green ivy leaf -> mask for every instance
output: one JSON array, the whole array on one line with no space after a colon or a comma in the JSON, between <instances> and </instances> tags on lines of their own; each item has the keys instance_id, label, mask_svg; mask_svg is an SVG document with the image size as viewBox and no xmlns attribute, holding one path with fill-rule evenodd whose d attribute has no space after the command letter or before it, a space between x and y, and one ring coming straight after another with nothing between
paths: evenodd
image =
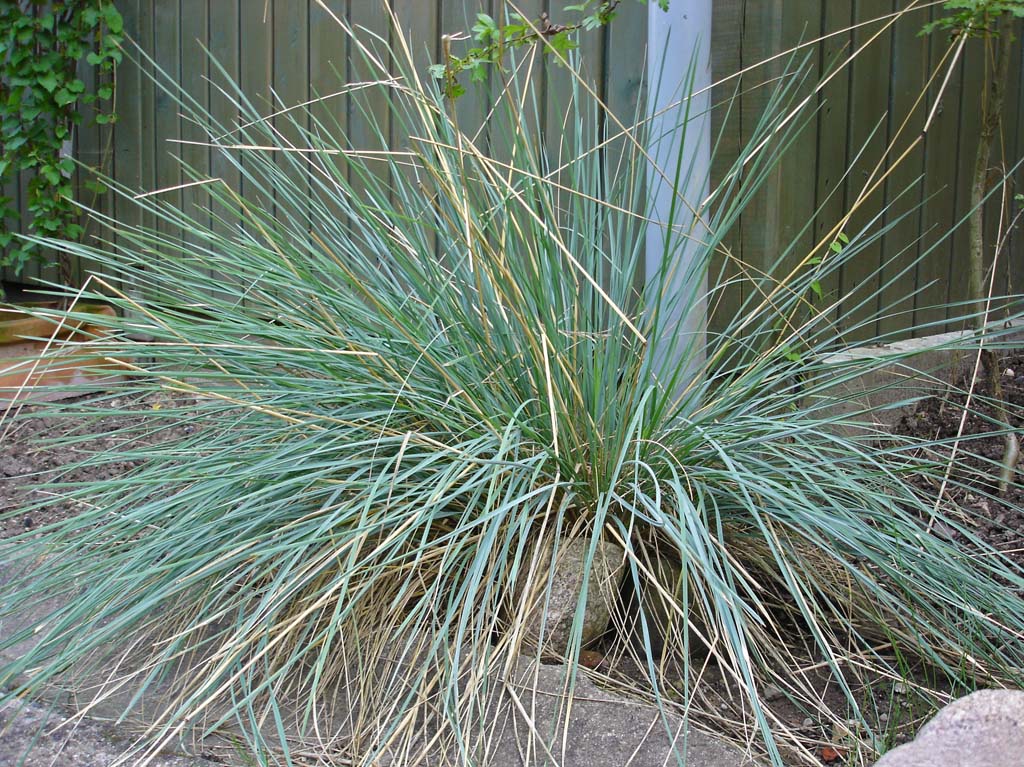
<instances>
[{"instance_id":1,"label":"green ivy leaf","mask_svg":"<svg viewBox=\"0 0 1024 767\"><path fill-rule=\"evenodd\" d=\"M51 71L38 78L37 83L49 93L52 93L57 87L59 83L56 75Z\"/></svg>"},{"instance_id":2,"label":"green ivy leaf","mask_svg":"<svg viewBox=\"0 0 1024 767\"><path fill-rule=\"evenodd\" d=\"M13 209L10 198L0 196L0 246L7 249L0 257L0 265L10 265L17 273L30 258L42 258L41 249L18 243L8 225L25 215L30 231L73 239L84 235L73 198L75 190L71 181L76 167L72 158L59 156L72 126L82 122L81 105L100 99L109 101L113 95L111 82L104 80L92 91L75 75L80 59L106 73L122 60L123 18L110 0L32 0L28 2L0 2L0 134L0 180L7 181L17 170L28 172L27 191L20 210ZM112 114L99 114L96 122L106 124L115 120Z\"/></svg>"},{"instance_id":3,"label":"green ivy leaf","mask_svg":"<svg viewBox=\"0 0 1024 767\"><path fill-rule=\"evenodd\" d=\"M123 19L121 15L113 5L105 5L103 11L106 24L111 33L119 35L123 30Z\"/></svg>"},{"instance_id":4,"label":"green ivy leaf","mask_svg":"<svg viewBox=\"0 0 1024 767\"><path fill-rule=\"evenodd\" d=\"M54 101L60 106L66 106L77 101L77 96L65 88L60 88L54 95Z\"/></svg>"},{"instance_id":5,"label":"green ivy leaf","mask_svg":"<svg viewBox=\"0 0 1024 767\"><path fill-rule=\"evenodd\" d=\"M500 38L500 33L497 24L493 18L487 14L483 13L477 13L477 22L472 28L476 40L484 44L489 44L491 41Z\"/></svg>"},{"instance_id":6,"label":"green ivy leaf","mask_svg":"<svg viewBox=\"0 0 1024 767\"><path fill-rule=\"evenodd\" d=\"M549 42L553 51L563 57L570 51L578 47L576 42L570 36L567 32L563 31L550 37Z\"/></svg>"},{"instance_id":7,"label":"green ivy leaf","mask_svg":"<svg viewBox=\"0 0 1024 767\"><path fill-rule=\"evenodd\" d=\"M39 172L52 186L58 186L62 180L62 176L58 169L50 165L46 165L39 168Z\"/></svg>"}]
</instances>

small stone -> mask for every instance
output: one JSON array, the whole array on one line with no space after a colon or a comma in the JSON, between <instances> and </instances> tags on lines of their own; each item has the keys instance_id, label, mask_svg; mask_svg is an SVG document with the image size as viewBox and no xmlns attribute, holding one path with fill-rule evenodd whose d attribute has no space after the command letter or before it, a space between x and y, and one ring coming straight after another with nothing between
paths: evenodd
<instances>
[{"instance_id":1,"label":"small stone","mask_svg":"<svg viewBox=\"0 0 1024 767\"><path fill-rule=\"evenodd\" d=\"M526 649L531 652L541 645L541 655L557 658L565 657L568 652L572 628L582 589L584 563L589 557L590 541L585 538L559 541L554 571L551 575L536 575L540 588L547 588L546 595L528 593L525 573L516 586L516 603L525 606L528 600L533 604L522 624ZM588 591L584 609L581 645L585 646L600 637L607 628L618 592L626 561L624 549L609 541L602 540L592 561ZM554 541L548 540L543 545L546 550L538 554L545 565L549 562Z\"/></svg>"},{"instance_id":2,"label":"small stone","mask_svg":"<svg viewBox=\"0 0 1024 767\"><path fill-rule=\"evenodd\" d=\"M941 520L937 520L932 526L932 531L935 536L946 541L951 541L956 539L956 530L951 526Z\"/></svg>"},{"instance_id":3,"label":"small stone","mask_svg":"<svg viewBox=\"0 0 1024 767\"><path fill-rule=\"evenodd\" d=\"M886 712L882 712L879 716L879 721L885 723L883 722L887 722L889 718L889 714Z\"/></svg>"},{"instance_id":4,"label":"small stone","mask_svg":"<svg viewBox=\"0 0 1024 767\"><path fill-rule=\"evenodd\" d=\"M719 704L719 709L723 711L727 711L729 709L729 705L727 703L723 702Z\"/></svg>"},{"instance_id":5,"label":"small stone","mask_svg":"<svg viewBox=\"0 0 1024 767\"><path fill-rule=\"evenodd\" d=\"M814 725L814 720L809 717L804 719L801 725L803 729L811 729Z\"/></svg>"},{"instance_id":6,"label":"small stone","mask_svg":"<svg viewBox=\"0 0 1024 767\"><path fill-rule=\"evenodd\" d=\"M1015 377L1015 372L1013 368L1008 368L1003 372L1004 377L1011 378Z\"/></svg>"},{"instance_id":7,"label":"small stone","mask_svg":"<svg viewBox=\"0 0 1024 767\"><path fill-rule=\"evenodd\" d=\"M897 695L905 695L907 692L907 686L902 682L896 682L893 687L893 693Z\"/></svg>"},{"instance_id":8,"label":"small stone","mask_svg":"<svg viewBox=\"0 0 1024 767\"><path fill-rule=\"evenodd\" d=\"M763 688L762 697L767 701L777 700L783 697L784 693L781 688L773 684L768 684Z\"/></svg>"}]
</instances>

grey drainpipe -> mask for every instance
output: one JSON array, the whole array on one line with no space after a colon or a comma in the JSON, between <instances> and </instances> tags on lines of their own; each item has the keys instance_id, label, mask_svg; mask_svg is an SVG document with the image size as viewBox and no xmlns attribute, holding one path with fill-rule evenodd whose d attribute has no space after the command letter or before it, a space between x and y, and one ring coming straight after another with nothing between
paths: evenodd
<instances>
[{"instance_id":1,"label":"grey drainpipe","mask_svg":"<svg viewBox=\"0 0 1024 767\"><path fill-rule=\"evenodd\" d=\"M674 228L688 231L694 223L692 212L708 194L711 145L709 110L710 105L712 0L670 0L668 11L662 10L651 0L648 15L648 113L652 118L649 154L665 173L667 180L651 168L648 175L653 221L667 222L676 192L672 185L681 150L681 178L685 178L690 167L690 183L680 182ZM705 356L706 306L702 300L695 303L692 296L704 297L707 288L706 273L700 262L700 249L676 236L670 239L666 251L666 227L652 223L648 228L646 242L646 280L649 285L667 267L670 271L663 297L665 316L662 326L666 337L653 340L655 352L654 375L662 379L662 372L675 369L682 357L689 357L683 377L674 386L678 395L701 369ZM693 67L693 91L704 91L691 99L684 143L681 130L671 130L685 118L686 106L672 108L680 102ZM693 227L692 237L703 238L706 231L698 225Z\"/></svg>"}]
</instances>

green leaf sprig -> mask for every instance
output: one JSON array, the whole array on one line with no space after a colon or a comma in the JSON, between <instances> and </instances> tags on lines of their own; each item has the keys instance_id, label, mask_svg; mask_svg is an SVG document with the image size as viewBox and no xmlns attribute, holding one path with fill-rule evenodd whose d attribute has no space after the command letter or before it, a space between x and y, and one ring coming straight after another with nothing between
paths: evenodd
<instances>
[{"instance_id":1,"label":"green leaf sprig","mask_svg":"<svg viewBox=\"0 0 1024 767\"><path fill-rule=\"evenodd\" d=\"M994 20L1003 14L1008 14L1017 18L1024 18L1024 0L947 0L942 7L949 14L924 25L919 34L925 36L937 30L948 30L952 37L964 34L973 37L983 37L992 34Z\"/></svg>"},{"instance_id":2,"label":"green leaf sprig","mask_svg":"<svg viewBox=\"0 0 1024 767\"><path fill-rule=\"evenodd\" d=\"M430 66L431 75L443 81L446 94L452 100L466 92L458 77L468 71L470 82L485 82L489 66L500 66L507 51L534 45L542 45L545 52L557 54L556 61L563 61L567 53L578 46L573 35L580 30L589 31L611 24L617 14L622 0L586 0L565 7L564 12L576 15L569 23L555 23L545 11L533 22L517 12L509 13L505 24L500 24L491 16L485 13L478 13L470 36L475 45L459 57L451 52L451 42L465 37L446 36L444 42L444 62ZM653 0L662 11L668 9L670 0ZM637 0L643 4L649 0Z\"/></svg>"}]
</instances>

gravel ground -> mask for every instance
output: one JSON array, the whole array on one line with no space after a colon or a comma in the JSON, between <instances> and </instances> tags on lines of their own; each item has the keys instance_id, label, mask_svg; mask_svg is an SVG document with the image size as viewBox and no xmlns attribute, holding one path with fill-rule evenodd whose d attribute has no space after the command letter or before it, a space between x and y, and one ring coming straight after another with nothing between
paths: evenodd
<instances>
[{"instance_id":1,"label":"gravel ground","mask_svg":"<svg viewBox=\"0 0 1024 767\"><path fill-rule=\"evenodd\" d=\"M140 764L140 759L121 760L128 746L111 725L87 719L65 727L53 728L62 721L62 715L45 706L27 703L19 706L15 704L0 705L0 764L4 767L110 767L114 765L130 766ZM215 763L205 759L171 755L160 755L147 762L147 767L216 767Z\"/></svg>"}]
</instances>

